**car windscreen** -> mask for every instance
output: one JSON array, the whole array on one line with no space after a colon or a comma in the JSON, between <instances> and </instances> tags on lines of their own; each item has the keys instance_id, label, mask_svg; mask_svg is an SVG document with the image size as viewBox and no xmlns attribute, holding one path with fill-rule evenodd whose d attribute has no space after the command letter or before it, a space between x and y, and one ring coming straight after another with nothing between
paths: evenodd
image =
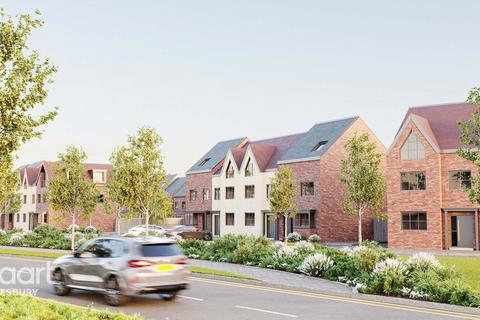
<instances>
[{"instance_id":1,"label":"car windscreen","mask_svg":"<svg viewBox=\"0 0 480 320\"><path fill-rule=\"evenodd\" d=\"M146 244L142 245L141 249L142 251L142 255L145 257L155 257L176 256L183 255L183 253L179 246L175 244L171 243L166 243L168 244Z\"/></svg>"}]
</instances>

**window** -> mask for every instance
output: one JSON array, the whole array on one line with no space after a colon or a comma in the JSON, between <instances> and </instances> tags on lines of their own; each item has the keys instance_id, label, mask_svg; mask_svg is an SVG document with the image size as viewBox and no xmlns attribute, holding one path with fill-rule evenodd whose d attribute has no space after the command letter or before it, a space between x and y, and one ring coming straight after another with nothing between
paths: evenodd
<instances>
[{"instance_id":1,"label":"window","mask_svg":"<svg viewBox=\"0 0 480 320\"><path fill-rule=\"evenodd\" d=\"M294 226L297 227L310 227L310 213L297 213L294 220Z\"/></svg>"},{"instance_id":2,"label":"window","mask_svg":"<svg viewBox=\"0 0 480 320\"><path fill-rule=\"evenodd\" d=\"M309 196L314 195L314 182L301 182L301 196Z\"/></svg>"},{"instance_id":3,"label":"window","mask_svg":"<svg viewBox=\"0 0 480 320\"><path fill-rule=\"evenodd\" d=\"M35 201L36 197L33 193L32 198L32 204L35 204Z\"/></svg>"},{"instance_id":4,"label":"window","mask_svg":"<svg viewBox=\"0 0 480 320\"><path fill-rule=\"evenodd\" d=\"M167 243L163 244L146 244L142 245L142 255L145 257L166 257L179 256L183 255L183 254L180 248L177 244L171 243Z\"/></svg>"},{"instance_id":5,"label":"window","mask_svg":"<svg viewBox=\"0 0 480 320\"><path fill-rule=\"evenodd\" d=\"M246 186L245 187L245 198L254 198L255 196L255 186L253 185L248 185Z\"/></svg>"},{"instance_id":6,"label":"window","mask_svg":"<svg viewBox=\"0 0 480 320\"><path fill-rule=\"evenodd\" d=\"M37 203L42 203L42 195L41 194L37 194Z\"/></svg>"},{"instance_id":7,"label":"window","mask_svg":"<svg viewBox=\"0 0 480 320\"><path fill-rule=\"evenodd\" d=\"M225 198L228 199L234 199L234 187L226 187L225 190L226 194L225 192Z\"/></svg>"},{"instance_id":8,"label":"window","mask_svg":"<svg viewBox=\"0 0 480 320\"><path fill-rule=\"evenodd\" d=\"M193 217L194 217L193 213L185 213L184 215L184 219L183 223L186 225L192 225L194 224L194 220Z\"/></svg>"},{"instance_id":9,"label":"window","mask_svg":"<svg viewBox=\"0 0 480 320\"><path fill-rule=\"evenodd\" d=\"M20 214L17 214L16 217L17 218L17 222L20 222Z\"/></svg>"},{"instance_id":10,"label":"window","mask_svg":"<svg viewBox=\"0 0 480 320\"><path fill-rule=\"evenodd\" d=\"M199 166L203 166L212 158L206 158L200 162Z\"/></svg>"},{"instance_id":11,"label":"window","mask_svg":"<svg viewBox=\"0 0 480 320\"><path fill-rule=\"evenodd\" d=\"M214 191L214 200L220 200L220 188L215 188Z\"/></svg>"},{"instance_id":12,"label":"window","mask_svg":"<svg viewBox=\"0 0 480 320\"><path fill-rule=\"evenodd\" d=\"M48 215L46 212L43 216L43 221L46 225L48 222Z\"/></svg>"},{"instance_id":13,"label":"window","mask_svg":"<svg viewBox=\"0 0 480 320\"><path fill-rule=\"evenodd\" d=\"M234 224L234 213L226 213L226 225L231 226L235 225Z\"/></svg>"},{"instance_id":14,"label":"window","mask_svg":"<svg viewBox=\"0 0 480 320\"><path fill-rule=\"evenodd\" d=\"M186 202L184 201L183 200L181 206L182 210L185 210L186 208Z\"/></svg>"},{"instance_id":15,"label":"window","mask_svg":"<svg viewBox=\"0 0 480 320\"><path fill-rule=\"evenodd\" d=\"M23 203L26 204L27 202L27 195L22 196L25 197L23 199Z\"/></svg>"},{"instance_id":16,"label":"window","mask_svg":"<svg viewBox=\"0 0 480 320\"><path fill-rule=\"evenodd\" d=\"M254 226L255 224L255 214L253 213L245 213L245 226Z\"/></svg>"},{"instance_id":17,"label":"window","mask_svg":"<svg viewBox=\"0 0 480 320\"><path fill-rule=\"evenodd\" d=\"M26 216L26 215L24 212L23 217L23 222L26 223L26 219L27 221Z\"/></svg>"},{"instance_id":18,"label":"window","mask_svg":"<svg viewBox=\"0 0 480 320\"><path fill-rule=\"evenodd\" d=\"M471 172L469 171L450 171L449 174L449 186L450 190L456 190L465 188L470 190L471 186Z\"/></svg>"},{"instance_id":19,"label":"window","mask_svg":"<svg viewBox=\"0 0 480 320\"><path fill-rule=\"evenodd\" d=\"M426 188L426 177L425 172L402 172L401 175L401 190L425 190Z\"/></svg>"},{"instance_id":20,"label":"window","mask_svg":"<svg viewBox=\"0 0 480 320\"><path fill-rule=\"evenodd\" d=\"M203 200L209 200L209 189L205 188L202 190L202 194Z\"/></svg>"},{"instance_id":21,"label":"window","mask_svg":"<svg viewBox=\"0 0 480 320\"><path fill-rule=\"evenodd\" d=\"M328 142L329 141L322 141L318 142L312 149L311 152L313 152L321 150Z\"/></svg>"},{"instance_id":22,"label":"window","mask_svg":"<svg viewBox=\"0 0 480 320\"><path fill-rule=\"evenodd\" d=\"M252 163L251 158L249 158L247 162L247 164L245 168L245 174L246 178L248 176L253 176L253 161Z\"/></svg>"},{"instance_id":23,"label":"window","mask_svg":"<svg viewBox=\"0 0 480 320\"><path fill-rule=\"evenodd\" d=\"M232 164L230 160L227 166L226 172L226 176L227 180L229 178L233 178L234 176L234 169Z\"/></svg>"},{"instance_id":24,"label":"window","mask_svg":"<svg viewBox=\"0 0 480 320\"><path fill-rule=\"evenodd\" d=\"M105 180L106 172L104 171L94 170L93 173L93 181L97 183L105 183L106 179Z\"/></svg>"},{"instance_id":25,"label":"window","mask_svg":"<svg viewBox=\"0 0 480 320\"><path fill-rule=\"evenodd\" d=\"M189 194L190 201L195 201L197 198L197 191L195 190L191 190L190 189Z\"/></svg>"},{"instance_id":26,"label":"window","mask_svg":"<svg viewBox=\"0 0 480 320\"><path fill-rule=\"evenodd\" d=\"M178 209L178 203L176 200L174 203L174 209Z\"/></svg>"},{"instance_id":27,"label":"window","mask_svg":"<svg viewBox=\"0 0 480 320\"><path fill-rule=\"evenodd\" d=\"M422 143L416 134L412 132L409 136L404 144L401 149L401 160L415 160L424 159L425 157L425 152L424 147Z\"/></svg>"},{"instance_id":28,"label":"window","mask_svg":"<svg viewBox=\"0 0 480 320\"><path fill-rule=\"evenodd\" d=\"M427 230L427 217L426 212L410 212L408 213L402 213L402 226L403 230Z\"/></svg>"},{"instance_id":29,"label":"window","mask_svg":"<svg viewBox=\"0 0 480 320\"><path fill-rule=\"evenodd\" d=\"M267 184L266 187L266 198L269 199L271 194L272 189L272 185L271 184Z\"/></svg>"}]
</instances>

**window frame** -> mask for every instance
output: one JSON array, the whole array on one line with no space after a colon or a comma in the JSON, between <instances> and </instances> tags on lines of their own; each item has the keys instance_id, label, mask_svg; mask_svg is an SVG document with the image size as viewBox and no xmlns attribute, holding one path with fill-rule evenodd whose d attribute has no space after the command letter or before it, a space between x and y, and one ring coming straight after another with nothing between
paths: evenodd
<instances>
[{"instance_id":1,"label":"window frame","mask_svg":"<svg viewBox=\"0 0 480 320\"><path fill-rule=\"evenodd\" d=\"M221 200L221 188L214 188L214 200Z\"/></svg>"},{"instance_id":2,"label":"window frame","mask_svg":"<svg viewBox=\"0 0 480 320\"><path fill-rule=\"evenodd\" d=\"M245 199L254 199L255 197L255 185L245 185L245 195L244 193ZM247 191L250 189L252 189L253 187L253 193L251 194ZM251 190L250 191L251 193Z\"/></svg>"},{"instance_id":3,"label":"window frame","mask_svg":"<svg viewBox=\"0 0 480 320\"><path fill-rule=\"evenodd\" d=\"M314 182L312 181L304 181L300 183L300 195L303 196L313 196L315 195L315 191ZM311 184L311 193L306 193L304 187L306 187L307 184Z\"/></svg>"},{"instance_id":4,"label":"window frame","mask_svg":"<svg viewBox=\"0 0 480 320\"><path fill-rule=\"evenodd\" d=\"M235 199L235 187L231 186L227 186L226 188L225 186L225 198L226 200L230 200ZM231 191L231 193L228 192ZM229 196L230 194L231 196L231 197Z\"/></svg>"},{"instance_id":5,"label":"window frame","mask_svg":"<svg viewBox=\"0 0 480 320\"><path fill-rule=\"evenodd\" d=\"M245 177L249 177L253 176L253 161L251 161L251 158L249 158L245 167L245 173L244 171Z\"/></svg>"},{"instance_id":6,"label":"window frame","mask_svg":"<svg viewBox=\"0 0 480 320\"><path fill-rule=\"evenodd\" d=\"M427 212L425 211L404 211L406 212L401 212L401 229L405 231L427 231L428 229L428 223ZM417 215L417 218L415 222L412 218L413 215ZM416 223L418 227L414 228L412 227L412 223ZM409 223L409 227L405 229L405 223ZM421 224L425 223L425 228L420 228ZM422 215L426 218L423 220L421 220L420 217ZM406 216L408 216L408 221L404 221Z\"/></svg>"},{"instance_id":7,"label":"window frame","mask_svg":"<svg viewBox=\"0 0 480 320\"><path fill-rule=\"evenodd\" d=\"M234 226L235 224L235 214L232 212L226 212L225 215L225 226ZM229 218L233 219L231 220L233 221L229 221Z\"/></svg>"},{"instance_id":8,"label":"window frame","mask_svg":"<svg viewBox=\"0 0 480 320\"><path fill-rule=\"evenodd\" d=\"M424 160L426 156L425 153L425 147L419 137L415 132L411 131L410 131L409 135L400 148L400 160ZM414 137L415 141L410 141L411 137ZM414 142L415 146L413 147L412 145ZM416 148L414 150L410 149L412 148ZM412 153L416 153L413 156Z\"/></svg>"},{"instance_id":9,"label":"window frame","mask_svg":"<svg viewBox=\"0 0 480 320\"><path fill-rule=\"evenodd\" d=\"M196 189L193 189L189 190L189 197L190 201L196 201L197 199L198 193L197 195L197 191Z\"/></svg>"},{"instance_id":10,"label":"window frame","mask_svg":"<svg viewBox=\"0 0 480 320\"><path fill-rule=\"evenodd\" d=\"M460 190L467 189L471 189L472 177L471 170L450 170L448 171L449 177L449 190L455 191ZM452 174L456 174L454 173L459 173L463 174L467 173L471 176L467 179L469 180L459 178L458 177L456 181L452 181ZM463 185L467 182L468 182L468 186ZM454 185L458 182L458 186Z\"/></svg>"},{"instance_id":11,"label":"window frame","mask_svg":"<svg viewBox=\"0 0 480 320\"><path fill-rule=\"evenodd\" d=\"M229 161L226 170L225 175L226 179L229 179L234 178L235 174L231 159Z\"/></svg>"},{"instance_id":12,"label":"window frame","mask_svg":"<svg viewBox=\"0 0 480 320\"><path fill-rule=\"evenodd\" d=\"M245 212L245 215L244 220L245 218L244 225L247 226L255 226L255 213L253 212Z\"/></svg>"},{"instance_id":13,"label":"window frame","mask_svg":"<svg viewBox=\"0 0 480 320\"><path fill-rule=\"evenodd\" d=\"M403 191L426 191L427 189L426 171L403 171L401 172L400 173L400 190ZM403 186L404 182L403 179L402 179L405 174L423 174L424 178L423 179L424 188L419 188L413 189L409 187L408 189L404 189ZM419 186L421 184L417 182L417 186ZM404 183L409 183L411 182L407 181Z\"/></svg>"},{"instance_id":14,"label":"window frame","mask_svg":"<svg viewBox=\"0 0 480 320\"><path fill-rule=\"evenodd\" d=\"M202 197L203 201L208 201L209 199L209 189L207 188L203 188L202 191Z\"/></svg>"}]
</instances>

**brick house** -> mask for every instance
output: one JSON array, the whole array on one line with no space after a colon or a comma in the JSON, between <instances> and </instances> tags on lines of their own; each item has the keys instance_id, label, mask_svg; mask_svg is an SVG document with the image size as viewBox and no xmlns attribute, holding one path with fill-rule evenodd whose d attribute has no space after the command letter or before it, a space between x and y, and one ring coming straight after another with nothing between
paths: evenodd
<instances>
[{"instance_id":1,"label":"brick house","mask_svg":"<svg viewBox=\"0 0 480 320\"><path fill-rule=\"evenodd\" d=\"M471 203L461 187L470 187L470 177L477 174L477 170L473 164L456 155L456 150L461 147L458 122L469 119L476 106L464 103L409 108L393 143L387 153L387 162L386 179L387 183L388 227L389 247L400 248L450 249L459 248L478 249L478 206Z\"/></svg>"},{"instance_id":2,"label":"brick house","mask_svg":"<svg viewBox=\"0 0 480 320\"><path fill-rule=\"evenodd\" d=\"M205 171L199 169L205 159L211 158L208 153L187 174L185 189L187 193L187 210L195 212L192 224L199 225L217 235L223 235L228 233L263 235L273 239L283 239L285 222L281 219L273 220L268 218L273 214L269 211L268 197L270 182L279 166L287 166L292 168L297 187L299 213L296 218L287 222L288 232L297 231L304 235L319 234L324 242L342 242L357 241L357 222L342 211L339 205L343 188L339 179L341 159L346 155L344 147L347 141L356 134L368 132L381 153L386 152L384 147L360 117L344 119L316 124L305 133L257 141L250 141L245 138L234 142L230 148L215 151L220 154ZM363 222L364 238L371 239L373 235L373 219L367 214ZM196 199L194 204L191 198Z\"/></svg>"},{"instance_id":3,"label":"brick house","mask_svg":"<svg viewBox=\"0 0 480 320\"><path fill-rule=\"evenodd\" d=\"M180 177L172 174L173 178L168 180L168 185L165 190L169 194L172 199L172 204L174 212L174 217L179 218L184 218L186 207L186 194L184 186L186 178L184 177Z\"/></svg>"},{"instance_id":4,"label":"brick house","mask_svg":"<svg viewBox=\"0 0 480 320\"><path fill-rule=\"evenodd\" d=\"M20 228L26 230L31 230L40 225L45 224L61 228L66 227L72 223L68 217L62 217L61 213L53 210L48 206L45 193L48 191L48 181L52 178L54 162L43 161L23 166L18 169L20 182L21 206L19 213L15 214L0 214L0 229L5 229ZM114 230L115 214L109 214L105 212L103 206L99 203L96 208L90 219L81 219L77 224L84 227L90 224L103 231L109 232ZM95 182L101 193L106 192L105 186L111 166L107 164L95 164L89 163L85 165L85 173L89 179ZM101 195L99 202L103 201L103 196Z\"/></svg>"},{"instance_id":5,"label":"brick house","mask_svg":"<svg viewBox=\"0 0 480 320\"><path fill-rule=\"evenodd\" d=\"M235 147L240 147L247 142L246 137L219 142L195 163L186 173L186 177L184 185L185 192L186 210L184 214L184 223L197 226L197 228L205 230L211 230L211 224L210 224L212 212L212 175L222 166L226 155L229 149Z\"/></svg>"}]
</instances>

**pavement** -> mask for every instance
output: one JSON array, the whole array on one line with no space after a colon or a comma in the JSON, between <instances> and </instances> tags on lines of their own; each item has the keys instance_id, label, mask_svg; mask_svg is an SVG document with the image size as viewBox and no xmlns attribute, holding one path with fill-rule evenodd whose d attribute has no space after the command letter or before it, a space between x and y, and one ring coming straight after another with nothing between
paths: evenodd
<instances>
[{"instance_id":1,"label":"pavement","mask_svg":"<svg viewBox=\"0 0 480 320\"><path fill-rule=\"evenodd\" d=\"M24 293L29 292L39 297L84 307L91 306L95 308L140 315L147 319L171 320L180 319L210 320L277 319L312 319L345 320L350 319L369 320L373 319L390 320L416 319L421 320L456 319L473 319L480 320L480 311L475 309L400 299L349 294L336 294L318 293L301 290L275 288L264 283L204 278L195 276L191 278L190 288L182 292L176 301L167 302L152 296L135 297L128 305L115 308L106 306L100 294L74 290L68 297L56 297L46 277L46 271L40 272L51 260L45 259L5 256L0 256L0 290L16 290ZM33 268L39 276L34 279L33 283L29 283L28 268ZM17 274L14 282L5 270L14 270Z\"/></svg>"}]
</instances>

